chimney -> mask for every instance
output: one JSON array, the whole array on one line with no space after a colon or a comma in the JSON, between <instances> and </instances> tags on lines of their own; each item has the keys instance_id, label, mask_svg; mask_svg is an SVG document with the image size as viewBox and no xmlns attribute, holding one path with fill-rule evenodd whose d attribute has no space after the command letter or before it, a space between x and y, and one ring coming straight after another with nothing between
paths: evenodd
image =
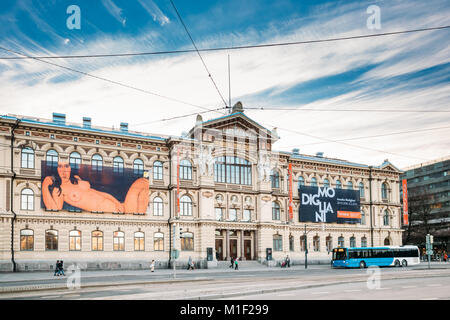
<instances>
[{"instance_id":1,"label":"chimney","mask_svg":"<svg viewBox=\"0 0 450 320\"><path fill-rule=\"evenodd\" d=\"M120 131L124 132L128 132L128 123L121 122L120 125Z\"/></svg>"},{"instance_id":2,"label":"chimney","mask_svg":"<svg viewBox=\"0 0 450 320\"><path fill-rule=\"evenodd\" d=\"M324 153L322 152L318 152L317 151L316 156L322 158Z\"/></svg>"},{"instance_id":3,"label":"chimney","mask_svg":"<svg viewBox=\"0 0 450 320\"><path fill-rule=\"evenodd\" d=\"M91 118L89 117L83 117L83 127L86 128L91 128Z\"/></svg>"},{"instance_id":4,"label":"chimney","mask_svg":"<svg viewBox=\"0 0 450 320\"><path fill-rule=\"evenodd\" d=\"M65 114L57 113L53 113L53 122L57 124L61 124L65 125L66 121L66 116Z\"/></svg>"}]
</instances>

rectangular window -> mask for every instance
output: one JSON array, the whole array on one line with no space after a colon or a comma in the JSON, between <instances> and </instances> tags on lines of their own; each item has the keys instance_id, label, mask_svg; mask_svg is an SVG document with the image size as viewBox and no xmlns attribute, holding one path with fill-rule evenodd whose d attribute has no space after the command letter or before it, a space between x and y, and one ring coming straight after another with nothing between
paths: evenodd
<instances>
[{"instance_id":1,"label":"rectangular window","mask_svg":"<svg viewBox=\"0 0 450 320\"><path fill-rule=\"evenodd\" d=\"M251 219L251 210L245 209L243 213L243 221L250 221Z\"/></svg>"},{"instance_id":2,"label":"rectangular window","mask_svg":"<svg viewBox=\"0 0 450 320\"><path fill-rule=\"evenodd\" d=\"M282 237L280 236L275 236L273 239L273 250L276 251L280 251L284 250L282 248Z\"/></svg>"},{"instance_id":3,"label":"rectangular window","mask_svg":"<svg viewBox=\"0 0 450 320\"><path fill-rule=\"evenodd\" d=\"M237 221L237 210L235 209L229 209L229 220L232 221Z\"/></svg>"},{"instance_id":4,"label":"rectangular window","mask_svg":"<svg viewBox=\"0 0 450 320\"><path fill-rule=\"evenodd\" d=\"M215 213L216 219L217 221L221 221L223 218L223 209L221 208L215 208Z\"/></svg>"}]
</instances>

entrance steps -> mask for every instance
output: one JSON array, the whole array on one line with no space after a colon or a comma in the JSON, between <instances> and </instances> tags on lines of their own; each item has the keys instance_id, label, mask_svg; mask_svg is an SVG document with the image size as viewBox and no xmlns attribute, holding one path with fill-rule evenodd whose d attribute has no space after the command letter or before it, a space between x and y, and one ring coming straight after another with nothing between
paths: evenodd
<instances>
[{"instance_id":1,"label":"entrance steps","mask_svg":"<svg viewBox=\"0 0 450 320\"><path fill-rule=\"evenodd\" d=\"M249 260L247 261L238 261L238 268L241 269L251 269L264 267L266 267L259 262L254 260ZM217 268L220 269L228 269L231 264L231 262L229 261L217 261Z\"/></svg>"}]
</instances>

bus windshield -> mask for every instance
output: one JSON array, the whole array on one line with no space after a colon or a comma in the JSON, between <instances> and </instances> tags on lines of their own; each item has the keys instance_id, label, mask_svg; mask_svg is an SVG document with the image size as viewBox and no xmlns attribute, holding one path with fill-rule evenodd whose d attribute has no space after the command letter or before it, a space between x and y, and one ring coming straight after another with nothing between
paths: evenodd
<instances>
[{"instance_id":1,"label":"bus windshield","mask_svg":"<svg viewBox=\"0 0 450 320\"><path fill-rule=\"evenodd\" d=\"M333 251L333 260L346 260L347 258L347 253L345 249L336 249L334 250Z\"/></svg>"}]
</instances>

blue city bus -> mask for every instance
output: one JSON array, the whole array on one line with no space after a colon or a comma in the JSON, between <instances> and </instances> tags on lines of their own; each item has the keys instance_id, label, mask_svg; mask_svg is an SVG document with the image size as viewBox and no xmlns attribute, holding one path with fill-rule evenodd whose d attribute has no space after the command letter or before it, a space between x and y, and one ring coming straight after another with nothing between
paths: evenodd
<instances>
[{"instance_id":1,"label":"blue city bus","mask_svg":"<svg viewBox=\"0 0 450 320\"><path fill-rule=\"evenodd\" d=\"M332 268L364 268L372 266L376 266L380 267L387 266L405 267L409 265L415 265L420 263L420 259L419 248L416 246L386 246L382 247L362 247L358 248L354 247L348 248L336 248L332 250Z\"/></svg>"}]
</instances>

